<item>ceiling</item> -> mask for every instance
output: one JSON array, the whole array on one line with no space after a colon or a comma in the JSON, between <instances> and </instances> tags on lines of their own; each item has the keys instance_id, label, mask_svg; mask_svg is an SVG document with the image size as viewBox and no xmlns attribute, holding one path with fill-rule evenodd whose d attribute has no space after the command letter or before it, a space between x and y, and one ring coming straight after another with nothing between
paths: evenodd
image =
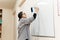
<instances>
[{"instance_id":1,"label":"ceiling","mask_svg":"<svg viewBox=\"0 0 60 40\"><path fill-rule=\"evenodd\" d=\"M16 0L0 0L0 8L13 8L16 2Z\"/></svg>"}]
</instances>

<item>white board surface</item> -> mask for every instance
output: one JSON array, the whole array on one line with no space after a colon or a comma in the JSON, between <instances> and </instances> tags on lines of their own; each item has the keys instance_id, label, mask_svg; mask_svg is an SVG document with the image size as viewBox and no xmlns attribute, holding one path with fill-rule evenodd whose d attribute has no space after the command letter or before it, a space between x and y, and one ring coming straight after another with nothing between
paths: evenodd
<instances>
[{"instance_id":1,"label":"white board surface","mask_svg":"<svg viewBox=\"0 0 60 40\"><path fill-rule=\"evenodd\" d=\"M53 0L39 0L38 4L39 6L38 5L39 9L40 9L37 17L35 21L34 19L34 21L31 25L32 30L30 31L32 31L31 34L36 36L40 36L53 37L55 36L54 31L54 8L53 4L54 4Z\"/></svg>"}]
</instances>

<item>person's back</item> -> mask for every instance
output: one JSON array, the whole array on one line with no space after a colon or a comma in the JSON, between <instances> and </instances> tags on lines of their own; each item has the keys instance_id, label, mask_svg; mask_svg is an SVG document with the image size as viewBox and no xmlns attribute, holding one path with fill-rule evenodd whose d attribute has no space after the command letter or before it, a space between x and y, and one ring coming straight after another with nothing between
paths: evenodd
<instances>
[{"instance_id":1,"label":"person's back","mask_svg":"<svg viewBox=\"0 0 60 40\"><path fill-rule=\"evenodd\" d=\"M29 18L28 19L26 18L21 18L19 22L19 24L18 28L19 26L18 31L18 40L25 40L30 39L30 35L29 37L30 33L30 29L29 31L30 25L30 24L34 19L34 17Z\"/></svg>"}]
</instances>

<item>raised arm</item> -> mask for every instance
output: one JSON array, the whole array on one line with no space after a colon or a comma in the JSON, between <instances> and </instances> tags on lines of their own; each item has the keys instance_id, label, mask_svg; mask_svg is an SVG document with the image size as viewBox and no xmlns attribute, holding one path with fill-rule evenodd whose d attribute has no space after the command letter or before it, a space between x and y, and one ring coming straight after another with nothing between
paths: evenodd
<instances>
[{"instance_id":1,"label":"raised arm","mask_svg":"<svg viewBox=\"0 0 60 40\"><path fill-rule=\"evenodd\" d=\"M34 18L35 20L37 15L35 12L32 17L28 18L24 18L22 19L24 24L31 24L29 23L33 22Z\"/></svg>"},{"instance_id":2,"label":"raised arm","mask_svg":"<svg viewBox=\"0 0 60 40\"><path fill-rule=\"evenodd\" d=\"M29 23L33 22L34 19L36 19L37 14L39 10L39 8L35 7L35 14L34 12L33 17L23 19L23 22L26 24L31 24Z\"/></svg>"},{"instance_id":3,"label":"raised arm","mask_svg":"<svg viewBox=\"0 0 60 40\"><path fill-rule=\"evenodd\" d=\"M22 1L19 6L20 7L23 5L26 0L22 0Z\"/></svg>"}]
</instances>

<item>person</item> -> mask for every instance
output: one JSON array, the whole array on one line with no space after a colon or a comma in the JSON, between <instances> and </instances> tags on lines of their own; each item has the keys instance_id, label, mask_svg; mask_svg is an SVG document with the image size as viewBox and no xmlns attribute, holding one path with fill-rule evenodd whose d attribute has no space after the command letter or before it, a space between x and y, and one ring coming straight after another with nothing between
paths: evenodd
<instances>
[{"instance_id":1,"label":"person","mask_svg":"<svg viewBox=\"0 0 60 40\"><path fill-rule=\"evenodd\" d=\"M18 15L19 20L18 31L18 40L30 40L30 32L29 28L31 23L36 19L37 14L39 10L36 6L34 9L35 9L35 12L32 17L28 18L27 19L26 13L24 13L21 11Z\"/></svg>"}]
</instances>

